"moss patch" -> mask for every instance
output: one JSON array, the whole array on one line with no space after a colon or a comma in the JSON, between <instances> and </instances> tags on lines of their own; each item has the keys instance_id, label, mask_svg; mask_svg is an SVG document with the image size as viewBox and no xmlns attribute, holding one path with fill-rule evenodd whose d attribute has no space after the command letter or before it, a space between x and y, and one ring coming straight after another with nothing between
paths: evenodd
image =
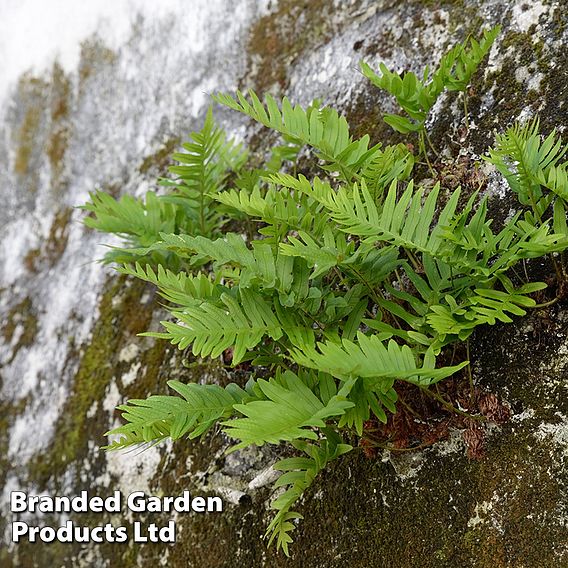
<instances>
[{"instance_id":1,"label":"moss patch","mask_svg":"<svg viewBox=\"0 0 568 568\"><path fill-rule=\"evenodd\" d=\"M34 135L39 125L41 116L41 112L39 108L29 108L26 112L18 133L18 147L14 167L15 174L26 175L29 170L30 157L33 149L34 141Z\"/></svg>"},{"instance_id":2,"label":"moss patch","mask_svg":"<svg viewBox=\"0 0 568 568\"><path fill-rule=\"evenodd\" d=\"M16 343L12 347L12 353L10 361L14 358L20 349L32 345L38 332L38 325L36 312L31 299L27 297L21 301L10 309L1 330L2 335L7 344L11 343L15 336L17 337Z\"/></svg>"},{"instance_id":3,"label":"moss patch","mask_svg":"<svg viewBox=\"0 0 568 568\"><path fill-rule=\"evenodd\" d=\"M93 331L92 339L79 355L80 359L67 401L60 415L56 428L57 433L48 452L36 455L30 468L31 478L41 487L45 487L50 479L56 480L71 462L86 457L91 432L99 432L94 438L98 445L104 445L103 433L107 430L106 416L101 412L89 417L88 412L94 402L102 400L110 382L120 369L120 364L118 358L121 348L137 334L145 330L151 321L151 306L140 304L141 295L148 287L140 281L132 282L120 277L110 281L105 288L99 306L100 316Z\"/></svg>"},{"instance_id":4,"label":"moss patch","mask_svg":"<svg viewBox=\"0 0 568 568\"><path fill-rule=\"evenodd\" d=\"M14 111L13 120L13 136L12 145L15 149L15 154L13 162L13 170L19 181L22 190L33 196L37 191L39 180L39 163L45 137L45 113L48 97L48 86L47 82L30 74L24 74L18 84L17 98L19 103Z\"/></svg>"},{"instance_id":5,"label":"moss patch","mask_svg":"<svg viewBox=\"0 0 568 568\"><path fill-rule=\"evenodd\" d=\"M13 112L12 118L14 125L13 145L16 149L13 164L13 171L18 177L23 189L34 195L37 190L39 182L39 174L46 158L49 163L51 176L51 187L57 197L68 187L64 177L65 165L65 156L71 134L69 115L72 107L72 83L59 65L54 63L50 77L39 78L27 73L19 80L17 97L18 103Z\"/></svg>"},{"instance_id":6,"label":"moss patch","mask_svg":"<svg viewBox=\"0 0 568 568\"><path fill-rule=\"evenodd\" d=\"M50 98L50 130L45 150L51 167L51 182L52 190L59 195L67 186L64 176L64 159L69 144L70 130L69 115L72 103L71 81L65 74L62 68L56 63L52 68Z\"/></svg>"},{"instance_id":7,"label":"moss patch","mask_svg":"<svg viewBox=\"0 0 568 568\"><path fill-rule=\"evenodd\" d=\"M164 142L160 148L153 153L145 157L140 165L139 170L141 173L146 174L151 171L156 171L163 175L168 165L172 164L171 155L180 143L180 137L173 137Z\"/></svg>"},{"instance_id":8,"label":"moss patch","mask_svg":"<svg viewBox=\"0 0 568 568\"><path fill-rule=\"evenodd\" d=\"M82 42L79 67L79 95L83 93L89 80L109 66L111 66L116 63L117 59L116 53L104 45L101 39L96 36Z\"/></svg>"},{"instance_id":9,"label":"moss patch","mask_svg":"<svg viewBox=\"0 0 568 568\"><path fill-rule=\"evenodd\" d=\"M258 20L250 30L247 49L249 70L244 87L252 86L259 94L268 91L275 87L283 91L288 84L288 69L300 55L328 41L341 27L346 22L340 19L345 13L344 9L322 0L311 1L301 0L284 0L278 3L274 11Z\"/></svg>"}]
</instances>

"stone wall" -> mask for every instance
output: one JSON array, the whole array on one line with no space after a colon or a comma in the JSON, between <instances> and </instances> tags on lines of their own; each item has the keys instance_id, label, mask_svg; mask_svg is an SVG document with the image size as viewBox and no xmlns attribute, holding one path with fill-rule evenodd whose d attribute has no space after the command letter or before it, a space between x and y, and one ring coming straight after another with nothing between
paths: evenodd
<instances>
[{"instance_id":1,"label":"stone wall","mask_svg":"<svg viewBox=\"0 0 568 568\"><path fill-rule=\"evenodd\" d=\"M306 104L316 97L343 110L357 134L368 132L374 140L397 141L379 117L394 109L393 102L369 85L357 70L358 59L416 71L435 63L448 47L486 25L502 24L503 30L484 69L476 75L469 92L470 132L464 135L461 99L450 94L437 103L429 128L435 145L443 151L446 182L468 184L475 162L499 132L516 119L540 114L542 130L565 129L568 98L568 11L564 2L392 0L233 2L189 2L182 11L137 18L122 44L110 47L101 33L84 38L77 66L52 65L20 76L0 106L0 259L0 486L2 490L0 528L6 535L0 553L1 566L192 566L201 568L278 567L471 567L554 568L568 565L568 402L568 307L564 301L509 324L477 332L472 343L474 380L488 392L496 393L513 410L510 421L487 432L484 459L468 459L460 429L426 450L394 455L386 452L371 459L356 451L323 473L300 507L306 518L297 530L290 560L277 554L260 540L269 519L270 466L279 454L276 447L224 455L228 440L214 433L201 444L178 442L122 455L101 453L105 432L120 421L115 406L127 399L165 392L167 379L227 381L227 372L220 363L188 368L182 364L186 356L163 342L136 335L157 327L162 314L153 288L123 277L96 262L104 252L100 242L112 242L80 225L83 211L76 209L96 187L118 194L144 194L166 170L172 150L202 121L209 101L205 93L252 87ZM168 495L184 491L223 495L227 508L222 514L179 516L177 545L44 544L9 546L9 492L15 489L73 495L84 489L103 496L116 489ZM215 114L226 128L261 153L264 130L221 108ZM483 186L496 217L508 215L511 206L508 193L490 169L483 169ZM81 525L118 519L81 515Z\"/></svg>"}]
</instances>

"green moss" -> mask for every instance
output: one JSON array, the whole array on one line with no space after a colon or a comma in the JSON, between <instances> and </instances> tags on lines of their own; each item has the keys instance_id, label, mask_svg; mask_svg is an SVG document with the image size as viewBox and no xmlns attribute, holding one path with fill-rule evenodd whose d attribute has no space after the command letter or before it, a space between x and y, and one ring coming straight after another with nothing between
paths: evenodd
<instances>
[{"instance_id":1,"label":"green moss","mask_svg":"<svg viewBox=\"0 0 568 568\"><path fill-rule=\"evenodd\" d=\"M69 395L56 426L57 434L48 452L36 455L30 468L31 477L40 487L45 487L50 479L56 480L70 463L86 456L88 448L87 442L94 432L100 433L94 437L97 444L104 445L103 435L107 428L106 415L98 413L89 418L88 412L94 403L103 399L108 386L120 367L118 356L122 348L135 334L145 330L151 321L151 306L140 305L140 298L146 287L142 282L131 282L122 277L110 281L105 288L99 306L100 315L93 332L91 341L79 355L80 361Z\"/></svg>"},{"instance_id":2,"label":"green moss","mask_svg":"<svg viewBox=\"0 0 568 568\"><path fill-rule=\"evenodd\" d=\"M387 144L410 143L409 136L405 136L395 131L383 121L383 110L378 100L378 89L369 85L368 91L358 94L350 104L345 113L348 122L350 126L350 131L355 139L363 137L367 133L371 139L370 143L375 144L380 143Z\"/></svg>"},{"instance_id":3,"label":"green moss","mask_svg":"<svg viewBox=\"0 0 568 568\"><path fill-rule=\"evenodd\" d=\"M25 409L30 400L31 396L29 395L20 399L16 402L4 399L0 401L0 486L5 487L6 482L8 475L13 469L14 465L9 458L9 434L14 421ZM8 562L10 559L4 545L0 549L0 566L11 566ZM8 519L0 515L0 534L4 534L7 527ZM2 378L0 374L0 391L2 388Z\"/></svg>"},{"instance_id":4,"label":"green moss","mask_svg":"<svg viewBox=\"0 0 568 568\"><path fill-rule=\"evenodd\" d=\"M283 90L288 84L288 69L300 55L328 41L336 33L345 22L345 12L341 7L322 0L309 1L303 0L285 0L278 3L275 10L259 19L251 28L247 46L248 62L247 87L252 86L259 94L268 91L275 86Z\"/></svg>"},{"instance_id":5,"label":"green moss","mask_svg":"<svg viewBox=\"0 0 568 568\"><path fill-rule=\"evenodd\" d=\"M50 134L46 151L52 170L52 186L56 186L62 173L63 167L63 160L68 146L69 132L67 127L56 127Z\"/></svg>"},{"instance_id":6,"label":"green moss","mask_svg":"<svg viewBox=\"0 0 568 568\"><path fill-rule=\"evenodd\" d=\"M154 153L145 157L140 165L139 170L142 174L147 174L150 170L158 172L163 175L166 170L166 167L172 163L171 156L172 152L176 149L180 142L180 137L175 137L169 139Z\"/></svg>"},{"instance_id":7,"label":"green moss","mask_svg":"<svg viewBox=\"0 0 568 568\"><path fill-rule=\"evenodd\" d=\"M558 66L559 61L552 65L542 40L535 40L535 35L529 31L525 33L510 31L503 36L500 50L505 54L500 57L500 68L484 77L479 72L474 78L468 99L468 105L473 116L478 115L484 95L493 91L493 97L499 104L494 105L489 111L479 117L476 121L478 127L471 139L477 151L484 151L493 140L493 129L497 122L502 130L514 121L522 110L531 109L532 113L541 115L543 129L557 125L563 121L557 112L557 106L553 101L558 100L559 94L554 86L554 81L558 74L554 69ZM519 67L526 67L529 74L541 73L543 77L537 92L526 84L515 79ZM567 86L558 85L561 90ZM543 105L543 100L549 103ZM553 113L554 117L548 116Z\"/></svg>"},{"instance_id":8,"label":"green moss","mask_svg":"<svg viewBox=\"0 0 568 568\"><path fill-rule=\"evenodd\" d=\"M37 264L40 259L41 251L38 247L30 250L25 254L23 261L28 271L33 272L37 272Z\"/></svg>"},{"instance_id":9,"label":"green moss","mask_svg":"<svg viewBox=\"0 0 568 568\"><path fill-rule=\"evenodd\" d=\"M20 349L32 345L38 332L38 325L36 312L31 298L26 297L10 309L1 330L2 336L8 345L13 340L16 330L20 332L16 343L12 348L11 362Z\"/></svg>"},{"instance_id":10,"label":"green moss","mask_svg":"<svg viewBox=\"0 0 568 568\"><path fill-rule=\"evenodd\" d=\"M403 482L389 463L366 459L356 452L339 461L321 475L307 495L300 510L305 516L295 538L291 560L276 554L272 548L266 549L259 540L271 515L264 506L264 500L269 498L269 489L259 491L251 504L227 505L222 515L180 516L177 526L185 536L169 552L168 561L171 566L199 566L231 568L237 566L301 567L308 558L310 568L339 568L347 565L358 568L380 565L399 568L440 568L474 566L481 568L535 566L551 568L561 565L554 546L562 540L562 525L548 520L544 526L538 511L552 511L562 500L566 479L551 479L543 472L555 470L550 450L545 446L535 451L530 427L521 435L510 427L505 427L503 432L492 440L487 461L474 462L459 454L439 455L430 449L415 477ZM158 483L165 494L175 494L192 485L196 470L187 471L187 458L195 455L181 444L176 444L168 460L168 469ZM141 548L136 558L142 566L155 560L157 551ZM219 441L209 437L204 443L211 456L219 450ZM539 477L525 476L527 469L544 473Z\"/></svg>"}]
</instances>

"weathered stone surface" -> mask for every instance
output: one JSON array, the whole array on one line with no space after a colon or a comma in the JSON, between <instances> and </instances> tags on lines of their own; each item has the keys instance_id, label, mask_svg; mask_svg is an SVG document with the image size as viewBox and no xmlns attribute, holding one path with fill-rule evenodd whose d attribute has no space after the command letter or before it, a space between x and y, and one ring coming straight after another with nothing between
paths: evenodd
<instances>
[{"instance_id":1,"label":"weathered stone surface","mask_svg":"<svg viewBox=\"0 0 568 568\"><path fill-rule=\"evenodd\" d=\"M359 58L416 71L436 62L448 46L487 25L502 23L503 31L485 68L475 76L468 98L471 130L466 138L460 96L446 95L437 106L429 125L434 142L447 158L446 182L469 184L473 164L498 132L517 118L540 114L542 129L565 131L568 94L568 11L564 2L430 1L270 2L192 2L182 14L138 19L121 48L111 50L99 36L85 38L78 67L67 70L56 63L44 72L22 75L0 109L1 280L0 407L0 485L3 489L0 528L9 540L7 500L12 489L73 495L86 488L100 495L138 490L167 495L187 490L223 495L228 508L222 514L180 517L177 545L23 545L0 548L1 566L69 566L322 567L482 567L540 568L568 566L568 402L568 307L565 302L539 310L512 325L484 329L471 341L476 383L506 400L514 413L508 424L490 429L485 459L468 460L460 431L424 451L369 460L356 451L325 472L301 505L306 518L297 530L291 560L274 554L260 539L268 520L269 468L279 450L250 450L225 457L226 439L213 434L201 445L180 443L123 455L101 453L105 432L119 420L113 407L127 399L165 391L166 379L227 381L227 371L220 365L185 368L181 354L163 343L135 335L158 326L161 313L152 288L117 276L94 261L102 256L101 237L81 227L79 206L94 188L141 195L164 173L170 151L202 120L208 100L204 92L248 87L283 94L305 105L316 97L345 111L356 133L369 132L374 140L398 140L380 120L381 113L394 110L393 103L367 84L356 68ZM227 128L262 149L263 130L222 109L217 113ZM482 170L497 219L510 213L509 196L492 171ZM81 515L80 524L107 522L102 515Z\"/></svg>"}]
</instances>

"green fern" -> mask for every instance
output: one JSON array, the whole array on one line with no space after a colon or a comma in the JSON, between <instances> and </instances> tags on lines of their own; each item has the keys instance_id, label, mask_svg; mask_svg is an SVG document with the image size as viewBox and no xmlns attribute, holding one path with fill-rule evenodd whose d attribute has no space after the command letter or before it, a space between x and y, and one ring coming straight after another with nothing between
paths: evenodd
<instances>
[{"instance_id":1,"label":"green fern","mask_svg":"<svg viewBox=\"0 0 568 568\"><path fill-rule=\"evenodd\" d=\"M124 195L118 200L100 190L90 194L90 201L81 208L94 214L84 219L84 225L102 232L116 234L126 240L126 247L114 248L105 255L104 262L112 262L121 263L141 260L145 256L132 253L129 249L137 247L148 247L158 240L160 232L175 232L177 224L178 215L175 206L165 202L153 192L149 192L145 195L145 199L137 199L128 195ZM167 257L159 258L160 263L167 264ZM151 256L145 258L150 261Z\"/></svg>"},{"instance_id":2,"label":"green fern","mask_svg":"<svg viewBox=\"0 0 568 568\"><path fill-rule=\"evenodd\" d=\"M175 440L186 436L191 439L203 435L216 422L231 415L235 404L247 401L250 397L245 391L235 384L230 384L224 389L215 385L184 384L178 381L168 381L168 385L183 397L154 395L142 400L132 399L126 404L118 407L127 423L110 431L106 435L117 438L104 449L115 450L145 443L155 443L167 438Z\"/></svg>"},{"instance_id":3,"label":"green fern","mask_svg":"<svg viewBox=\"0 0 568 568\"><path fill-rule=\"evenodd\" d=\"M191 344L193 354L202 357L217 357L230 347L234 347L233 358L234 364L238 364L244 357L247 352L259 344L265 335L276 341L282 337L284 331L281 323L261 296L244 288L239 294L238 300L227 293L220 294L221 307L204 302L200 305L186 307L173 313L180 323L162 321L162 325L166 328L166 333L149 333L145 335L169 340L183 350Z\"/></svg>"},{"instance_id":4,"label":"green fern","mask_svg":"<svg viewBox=\"0 0 568 568\"><path fill-rule=\"evenodd\" d=\"M170 171L177 176L173 179L161 179L160 184L169 187L169 192L162 196L149 191L144 200L125 195L118 200L101 191L92 193L90 202L81 207L93 215L84 219L85 226L107 233L113 233L125 239L125 246L113 248L105 257L106 262L124 263L137 261L179 269L181 265L175 255L158 253L147 249L160 240L160 233L198 233L204 235L218 234L222 225L222 212L212 197L225 188L230 175L238 173L246 162L247 154L240 145L228 139L223 131L215 126L211 108L209 108L202 130L191 135L192 141L182 145L186 152L173 154L173 159L184 165L170 167Z\"/></svg>"},{"instance_id":5,"label":"green fern","mask_svg":"<svg viewBox=\"0 0 568 568\"><path fill-rule=\"evenodd\" d=\"M380 145L369 147L370 138L367 134L359 140L354 140L350 137L348 122L333 109L327 107L321 108L313 106L305 110L298 105L293 106L287 97L283 97L280 107L273 97L266 94L264 105L251 89L248 98L238 90L235 98L226 94L218 94L213 97L219 103L250 117L298 144L305 144L315 149L318 155L327 163L326 170L339 172L344 180L349 181L372 162L380 154Z\"/></svg>"},{"instance_id":6,"label":"green fern","mask_svg":"<svg viewBox=\"0 0 568 568\"><path fill-rule=\"evenodd\" d=\"M308 439L315 440L319 438L312 428L324 428L327 419L340 416L354 404L347 399L353 381L346 382L336 394L324 404L297 375L287 370L278 380L265 381L259 378L257 385L267 399L234 405L235 410L246 416L221 423L228 435L239 440L238 444L232 447L232 451L251 445L261 446L266 443L276 444L282 441L289 441L299 439Z\"/></svg>"},{"instance_id":7,"label":"green fern","mask_svg":"<svg viewBox=\"0 0 568 568\"><path fill-rule=\"evenodd\" d=\"M493 164L506 179L510 187L517 195L521 204L530 206L535 218L540 220L552 201L555 197L559 206L566 214L566 203L568 199L568 161L560 162L568 150L568 145L563 145L554 129L543 141L539 133L539 120L536 118L523 125L516 124L501 135L497 135L495 148L490 150L485 159ZM546 194L543 189L548 189L550 193Z\"/></svg>"},{"instance_id":8,"label":"green fern","mask_svg":"<svg viewBox=\"0 0 568 568\"><path fill-rule=\"evenodd\" d=\"M278 461L273 467L283 473L274 484L275 489L287 487L284 493L274 500L271 504L271 508L278 511L268 527L265 536L269 538L269 546L275 539L277 548L282 550L289 557L289 544L293 541L289 533L295 528L294 521L304 518L300 514L291 510L294 505L311 485L318 474L333 460L350 451L353 447L345 443L332 429L323 429L324 438L317 443L310 443L303 440L296 440L291 443L296 449L305 453L307 457L288 458Z\"/></svg>"},{"instance_id":9,"label":"green fern","mask_svg":"<svg viewBox=\"0 0 568 568\"><path fill-rule=\"evenodd\" d=\"M176 175L175 179L162 179L160 184L169 187L171 191L164 199L181 207L187 220L187 229L183 232L211 235L219 231L221 214L213 199L214 195L223 190L230 174L238 173L246 162L247 156L241 145L227 139L225 132L214 124L211 106L207 113L202 130L191 135L192 140L181 145L186 152L173 153L172 158L182 164L168 168L170 172Z\"/></svg>"},{"instance_id":10,"label":"green fern","mask_svg":"<svg viewBox=\"0 0 568 568\"><path fill-rule=\"evenodd\" d=\"M265 535L288 555L292 532L302 515L292 509L325 465L351 449L338 432L362 437L366 421L373 417L384 424L397 410L399 382L411 383L436 398L432 385L463 370L468 360L441 366L438 361L451 360L447 346L467 340L479 326L509 323L537 304L532 295L546 287L541 282L522 283L514 268L526 260L565 251L568 246L566 203L568 196L566 149L554 132L542 140L536 122L512 128L498 138L487 158L505 177L524 208L496 230L489 214L488 199L472 194L462 206L462 189L446 191L440 183L428 189L412 178L415 158L405 146L371 145L368 134L355 141L344 116L316 102L306 109L266 96L263 103L253 92L215 96L217 101L276 131L280 138L262 167L246 167L247 152L214 124L210 110L203 127L174 159L181 163L169 169L175 178L161 182L169 188L166 195L147 194L144 200L125 196L118 200L99 192L92 195L85 224L100 231L118 234L126 241L106 257L121 264L119 271L155 285L169 314L161 332L143 334L167 340L201 358L229 357L233 366L251 362L247 387L168 383L180 396L152 396L120 406L125 423L112 431L108 450L201 436L216 423L235 443L228 452L254 445L290 443L302 456L279 461L274 468L284 472L274 486L280 493L270 506L277 512ZM407 117L389 115L384 119L401 132L419 131L422 138L428 113L442 91L464 90L494 41L498 27L447 52L432 75L427 68L420 80L412 72L400 77L381 65L381 76L362 63L363 71L374 83L395 95ZM298 155L305 145L311 157L319 175L297 175ZM232 231L222 231L228 221Z\"/></svg>"},{"instance_id":11,"label":"green fern","mask_svg":"<svg viewBox=\"0 0 568 568\"><path fill-rule=\"evenodd\" d=\"M401 346L391 339L386 346L378 336L367 336L359 331L356 343L345 338L341 343L327 342L318 344L318 349L304 350L295 349L292 354L297 363L305 367L317 369L328 373L342 380L357 378L363 378L372 390L378 390L384 393L391 389L396 379L405 380L422 384L429 384L447 378L465 366L469 362L463 362L456 366L435 369L428 366L417 366L416 355L408 345Z\"/></svg>"},{"instance_id":12,"label":"green fern","mask_svg":"<svg viewBox=\"0 0 568 568\"><path fill-rule=\"evenodd\" d=\"M369 65L362 60L360 64L363 75L369 79L375 86L385 90L395 97L398 103L408 116L408 118L390 114L384 116L385 122L398 132L406 133L423 129L428 114L438 98L444 90L453 91L457 90L462 91L466 89L479 65L487 54L500 31L500 26L496 26L490 30L484 32L483 37L479 42L472 38L465 42L454 47L443 56L438 67L430 79L430 71L428 67L423 71L422 79L412 72L405 72L402 76L389 70L382 62L379 67L381 74L375 73Z\"/></svg>"}]
</instances>

